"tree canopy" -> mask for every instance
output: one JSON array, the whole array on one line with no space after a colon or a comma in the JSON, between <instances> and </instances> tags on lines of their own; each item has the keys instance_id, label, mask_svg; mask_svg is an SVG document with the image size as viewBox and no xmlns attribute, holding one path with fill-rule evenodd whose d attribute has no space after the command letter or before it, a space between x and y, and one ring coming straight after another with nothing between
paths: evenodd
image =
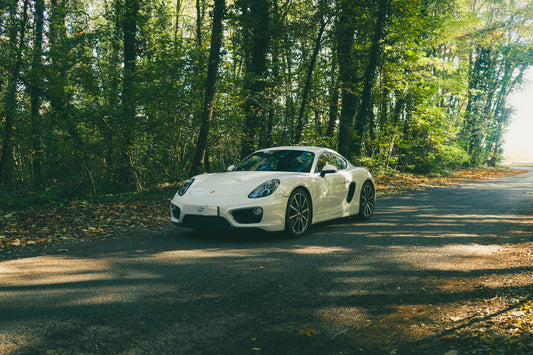
<instances>
[{"instance_id":1,"label":"tree canopy","mask_svg":"<svg viewBox=\"0 0 533 355\"><path fill-rule=\"evenodd\" d=\"M525 0L495 0L475 1L453 0L212 0L15 0L0 2L0 193L55 190L69 195L131 191L179 180L194 172L220 171L256 149L271 146L302 144L327 146L338 150L353 162L373 168L427 173L467 166L496 165L501 159L503 136L513 110L507 102L512 91L521 85L524 73L533 62L533 2Z\"/></svg>"}]
</instances>

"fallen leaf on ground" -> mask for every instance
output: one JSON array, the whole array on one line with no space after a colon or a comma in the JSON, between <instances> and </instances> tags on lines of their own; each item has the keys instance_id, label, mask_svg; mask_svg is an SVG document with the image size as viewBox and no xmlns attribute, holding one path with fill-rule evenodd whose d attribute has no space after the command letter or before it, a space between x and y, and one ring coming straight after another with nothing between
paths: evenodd
<instances>
[{"instance_id":1,"label":"fallen leaf on ground","mask_svg":"<svg viewBox=\"0 0 533 355\"><path fill-rule=\"evenodd\" d=\"M304 329L299 330L299 334L303 336L307 336L310 337L312 335L316 334L316 331L312 329L306 328L302 328Z\"/></svg>"}]
</instances>

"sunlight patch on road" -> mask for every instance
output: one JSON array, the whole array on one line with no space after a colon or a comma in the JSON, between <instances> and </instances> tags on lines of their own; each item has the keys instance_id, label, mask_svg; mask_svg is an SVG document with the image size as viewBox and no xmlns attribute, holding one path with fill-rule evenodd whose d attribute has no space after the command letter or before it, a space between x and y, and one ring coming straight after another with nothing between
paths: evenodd
<instances>
[{"instance_id":1,"label":"sunlight patch on road","mask_svg":"<svg viewBox=\"0 0 533 355\"><path fill-rule=\"evenodd\" d=\"M438 247L433 247L423 248L426 250L414 253L407 247L403 247L403 252L399 251L395 255L395 259L402 263L409 268L428 270L434 270L445 271L456 270L467 271L482 270L492 266L493 258L499 254L502 248L500 245L484 245L472 243L473 244L454 244Z\"/></svg>"},{"instance_id":2,"label":"sunlight patch on road","mask_svg":"<svg viewBox=\"0 0 533 355\"><path fill-rule=\"evenodd\" d=\"M462 223L466 222L483 223L492 223L496 221L499 223L532 223L533 218L523 218L526 216L512 215L492 215L462 214L451 214L445 215L439 214L440 215L431 214L421 214L416 217L421 218L436 219L436 221L442 220L445 221L456 220Z\"/></svg>"},{"instance_id":3,"label":"sunlight patch on road","mask_svg":"<svg viewBox=\"0 0 533 355\"><path fill-rule=\"evenodd\" d=\"M108 271L110 267L109 263L101 260L91 259L80 259L65 257L44 256L30 259L24 259L6 262L0 267L0 284L7 286L16 286L20 285L29 286L55 285L60 284L78 282L84 282L100 280L113 279L112 275Z\"/></svg>"},{"instance_id":4,"label":"sunlight patch on road","mask_svg":"<svg viewBox=\"0 0 533 355\"><path fill-rule=\"evenodd\" d=\"M235 249L220 249L216 248L206 249L184 250L179 250L162 252L152 256L151 259L160 261L164 260L170 262L175 262L180 263L185 260L202 259L227 258L236 258L240 259L254 257L262 257L267 254L278 253L289 253L303 255L316 255L329 254L341 252L350 252L350 249L339 247L305 246L296 246L289 249L273 247L275 248L260 248L251 250Z\"/></svg>"},{"instance_id":5,"label":"sunlight patch on road","mask_svg":"<svg viewBox=\"0 0 533 355\"><path fill-rule=\"evenodd\" d=\"M317 315L328 325L334 327L335 325L354 326L360 326L361 322L365 321L367 319L366 310L364 307L350 306L338 306L336 307L325 307L317 310Z\"/></svg>"},{"instance_id":6,"label":"sunlight patch on road","mask_svg":"<svg viewBox=\"0 0 533 355\"><path fill-rule=\"evenodd\" d=\"M303 246L301 247L297 247L299 248L289 250L290 253L305 255L331 254L333 253L342 252L350 252L351 250L346 248L340 247L335 247L313 246Z\"/></svg>"},{"instance_id":7,"label":"sunlight patch on road","mask_svg":"<svg viewBox=\"0 0 533 355\"><path fill-rule=\"evenodd\" d=\"M170 262L179 262L183 260L192 259L228 258L241 258L258 256L265 253L256 250L228 249L209 248L211 249L178 250L162 252L152 256L152 259L160 261L162 260L166 260ZM271 252L270 248L268 252Z\"/></svg>"}]
</instances>

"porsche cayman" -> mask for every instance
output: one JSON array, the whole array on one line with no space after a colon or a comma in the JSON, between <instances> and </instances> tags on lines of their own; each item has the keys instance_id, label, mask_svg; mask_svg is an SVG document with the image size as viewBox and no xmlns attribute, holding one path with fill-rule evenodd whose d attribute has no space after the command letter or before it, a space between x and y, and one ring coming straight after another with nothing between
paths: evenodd
<instances>
[{"instance_id":1,"label":"porsche cayman","mask_svg":"<svg viewBox=\"0 0 533 355\"><path fill-rule=\"evenodd\" d=\"M179 226L197 229L259 228L268 231L284 231L293 236L299 236L305 233L312 224L349 216L358 216L362 219L369 219L374 212L375 188L373 177L367 169L355 166L335 151L325 148L301 146L293 146L263 149L251 154L238 164L230 166L226 172L198 175L184 182L171 201L171 222Z\"/></svg>"}]
</instances>

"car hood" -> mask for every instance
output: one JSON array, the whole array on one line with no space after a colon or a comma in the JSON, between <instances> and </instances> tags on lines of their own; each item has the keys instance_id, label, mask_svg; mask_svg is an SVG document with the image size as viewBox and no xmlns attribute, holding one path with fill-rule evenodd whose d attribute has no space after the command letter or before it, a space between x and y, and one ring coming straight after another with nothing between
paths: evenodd
<instances>
[{"instance_id":1,"label":"car hood","mask_svg":"<svg viewBox=\"0 0 533 355\"><path fill-rule=\"evenodd\" d=\"M224 197L248 194L261 184L275 178L281 179L281 176L292 173L278 172L244 171L242 172L230 172L210 174L200 175L195 177L195 181L189 189L186 195L195 196L203 196Z\"/></svg>"}]
</instances>

